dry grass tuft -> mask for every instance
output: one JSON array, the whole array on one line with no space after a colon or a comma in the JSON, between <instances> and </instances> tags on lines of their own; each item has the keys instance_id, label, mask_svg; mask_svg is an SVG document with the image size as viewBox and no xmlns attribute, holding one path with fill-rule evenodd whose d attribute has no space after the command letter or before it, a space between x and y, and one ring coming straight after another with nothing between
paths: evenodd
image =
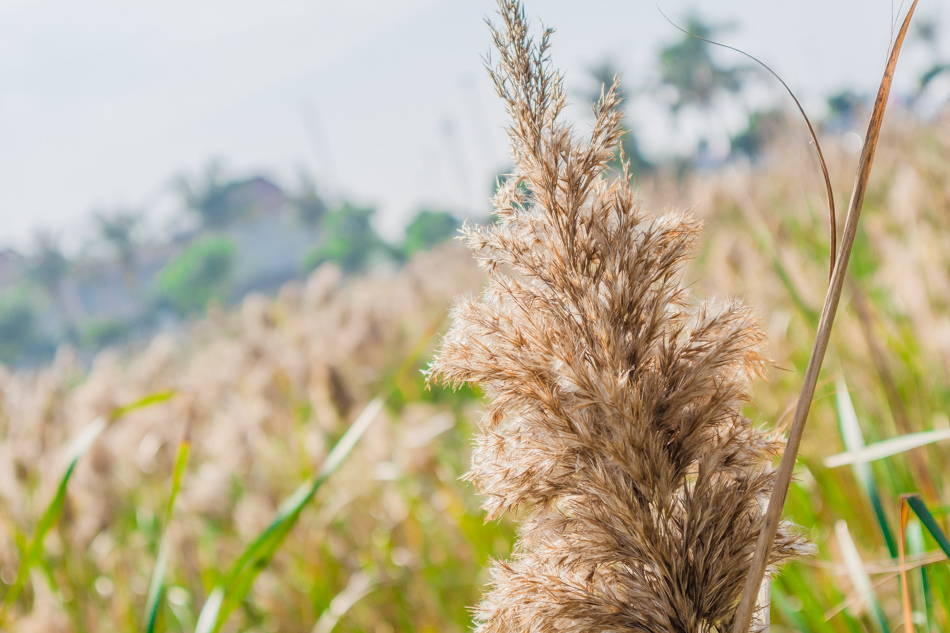
<instances>
[{"instance_id":1,"label":"dry grass tuft","mask_svg":"<svg viewBox=\"0 0 950 633\"><path fill-rule=\"evenodd\" d=\"M107 429L79 463L69 487L64 515L46 539L41 572L34 573L21 595L0 614L0 630L43 633L145 630L140 623L160 535L158 520L167 505L175 450L186 428L190 429L192 453L170 529L169 598L156 630L191 631L206 596L248 544L273 519L279 504L324 463L325 455L350 422L427 335L425 326L441 316L459 288L474 288L475 267L463 249L448 244L438 252L423 253L401 271L346 281L332 265L319 268L305 284L289 283L276 300L250 295L237 310L217 315L178 339L160 335L147 349L129 358L105 351L87 373L65 349L52 367L17 374L0 367L0 601L4 600L22 555L22 540L32 534L62 475L64 450L90 421L146 394L173 388L178 394L165 404L137 411ZM477 567L477 535L467 535L459 525L478 511L456 479L463 470L445 462L440 434L457 420L446 404L413 396L422 384L406 385L405 407L387 410L321 494L256 583L244 609L234 614L224 631L268 630L309 631L337 595L368 573L375 592L348 611L346 631L371 631L378 622L393 622L398 631L421 627L461 633L468 621L462 606L478 594L465 585L448 589L417 569L438 567L447 575ZM413 620L397 595L413 595ZM435 512L431 508L449 506L454 512Z\"/></svg>"},{"instance_id":2,"label":"dry grass tuft","mask_svg":"<svg viewBox=\"0 0 950 633\"><path fill-rule=\"evenodd\" d=\"M550 30L537 43L529 36L524 11L516 0L500 0L501 28L492 28L499 59L491 74L511 116L510 137L515 169L493 202L500 221L489 227L466 227L465 238L491 279L482 296L457 302L452 326L429 373L448 383L478 382L489 398L469 477L484 496L488 519L519 511L523 520L513 558L493 565L493 586L478 610L479 631L723 631L731 626L774 477L771 459L782 450L782 438L754 426L740 411L750 381L764 371L763 338L748 310L737 301L692 303L679 274L700 228L688 214L671 212L654 218L642 210L626 175L610 181L604 173L623 133L616 80L594 108L596 121L589 141L581 143L559 117L565 101L561 78L549 63ZM773 566L808 549L803 540L784 523L776 536L769 564Z\"/></svg>"}]
</instances>

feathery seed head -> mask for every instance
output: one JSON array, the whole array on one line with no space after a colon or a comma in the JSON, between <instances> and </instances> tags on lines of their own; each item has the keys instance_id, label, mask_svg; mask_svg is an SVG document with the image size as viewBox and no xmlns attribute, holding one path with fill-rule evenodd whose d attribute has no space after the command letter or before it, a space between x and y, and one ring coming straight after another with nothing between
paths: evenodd
<instances>
[{"instance_id":1,"label":"feathery seed head","mask_svg":"<svg viewBox=\"0 0 950 633\"><path fill-rule=\"evenodd\" d=\"M688 214L672 212L656 217L642 211L626 174L610 180L604 172L622 136L619 84L616 80L594 107L595 121L589 140L581 143L559 116L564 105L562 78L549 64L550 29L536 43L529 34L524 12L517 0L499 0L501 27L491 27L499 58L490 73L512 119L509 134L515 168L493 200L499 221L490 227L465 226L463 236L490 278L480 297L459 299L453 311L454 322L429 373L448 383L478 382L489 398L469 477L484 496L488 520L515 511L524 519L512 560L494 563L492 588L477 611L480 632L537 631L724 631L731 627L773 477L771 460L782 448L782 440L753 426L740 412L749 381L764 371L763 338L748 310L740 302L694 304L681 283L680 270L701 228ZM773 566L808 549L788 525L781 527L772 551Z\"/></svg>"}]
</instances>

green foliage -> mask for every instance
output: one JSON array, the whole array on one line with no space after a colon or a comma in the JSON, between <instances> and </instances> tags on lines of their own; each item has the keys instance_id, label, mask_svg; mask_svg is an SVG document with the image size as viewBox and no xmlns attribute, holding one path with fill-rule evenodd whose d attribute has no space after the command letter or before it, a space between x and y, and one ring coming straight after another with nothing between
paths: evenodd
<instances>
[{"instance_id":1,"label":"green foliage","mask_svg":"<svg viewBox=\"0 0 950 633\"><path fill-rule=\"evenodd\" d=\"M867 99L860 94L848 89L833 94L825 99L829 113L827 122L834 126L846 128L850 126L861 109L866 103Z\"/></svg>"},{"instance_id":2,"label":"green foliage","mask_svg":"<svg viewBox=\"0 0 950 633\"><path fill-rule=\"evenodd\" d=\"M67 487L79 459L107 426L105 418L97 418L82 431L73 443L68 452L70 458L65 472L61 477L52 501L46 508L39 521L33 536L24 550L14 582L10 586L0 607L0 615L3 615L8 607L15 603L26 583L31 568L39 562L44 550L44 541L49 531L59 520L65 504Z\"/></svg>"},{"instance_id":3,"label":"green foliage","mask_svg":"<svg viewBox=\"0 0 950 633\"><path fill-rule=\"evenodd\" d=\"M63 282L69 271L70 263L59 247L58 241L52 233L40 232L35 235L35 253L27 270L27 278L42 287L59 313L60 321L65 330L65 338L71 342L75 343L78 337L71 315L62 301L61 295Z\"/></svg>"},{"instance_id":4,"label":"green foliage","mask_svg":"<svg viewBox=\"0 0 950 633\"><path fill-rule=\"evenodd\" d=\"M662 84L674 88L676 97L673 106L674 113L687 106L695 106L702 110L709 110L718 96L738 93L743 86L742 75L744 70L740 68L725 69L716 63L711 54L712 45L694 36L713 40L722 28L709 25L694 14L688 18L684 28L691 34L685 34L676 42L663 48L660 58Z\"/></svg>"},{"instance_id":5,"label":"green foliage","mask_svg":"<svg viewBox=\"0 0 950 633\"><path fill-rule=\"evenodd\" d=\"M65 471L61 477L52 500L46 507L31 538L23 544L22 554L14 581L9 585L0 605L0 625L5 624L4 620L11 605L15 604L18 597L25 587L32 567L40 564L45 551L44 544L47 534L58 522L64 510L68 485L79 460L108 426L122 418L127 413L166 401L172 396L172 392L163 392L148 395L137 401L115 409L106 417L99 417L85 427L74 440L67 452L67 465Z\"/></svg>"},{"instance_id":6,"label":"green foliage","mask_svg":"<svg viewBox=\"0 0 950 633\"><path fill-rule=\"evenodd\" d=\"M296 209L299 221L306 227L319 227L329 209L326 201L320 194L313 180L307 174L301 173L301 184L299 193L291 198L292 203Z\"/></svg>"},{"instance_id":7,"label":"green foliage","mask_svg":"<svg viewBox=\"0 0 950 633\"><path fill-rule=\"evenodd\" d=\"M160 303L167 303L183 316L202 312L211 298L221 299L226 298L238 248L227 238L212 236L201 239L190 246L159 273L156 285L157 296Z\"/></svg>"},{"instance_id":8,"label":"green foliage","mask_svg":"<svg viewBox=\"0 0 950 633\"><path fill-rule=\"evenodd\" d=\"M932 81L942 74L950 71L950 65L941 54L940 42L941 36L938 22L933 18L921 20L917 25L915 35L918 42L927 48L927 70L921 74L918 81L920 93L924 91Z\"/></svg>"},{"instance_id":9,"label":"green foliage","mask_svg":"<svg viewBox=\"0 0 950 633\"><path fill-rule=\"evenodd\" d=\"M944 73L950 72L950 63L943 63L941 64L937 64L932 67L923 73L919 79L920 90L922 91L926 89L929 85L935 79Z\"/></svg>"},{"instance_id":10,"label":"green foliage","mask_svg":"<svg viewBox=\"0 0 950 633\"><path fill-rule=\"evenodd\" d=\"M384 400L378 397L369 404L327 455L318 473L301 484L281 505L274 520L245 550L229 571L223 582L213 590L200 614L196 629L198 633L216 633L225 622L229 614L243 602L259 574L271 560L299 519L302 512L327 480L343 463L384 407Z\"/></svg>"},{"instance_id":11,"label":"green foliage","mask_svg":"<svg viewBox=\"0 0 950 633\"><path fill-rule=\"evenodd\" d=\"M96 213L97 226L100 238L111 248L122 270L128 288L134 286L135 280L136 254L137 248L135 232L141 223L142 216L132 211L120 209L112 214Z\"/></svg>"},{"instance_id":12,"label":"green foliage","mask_svg":"<svg viewBox=\"0 0 950 633\"><path fill-rule=\"evenodd\" d=\"M356 206L347 202L326 215L321 224L322 234L320 244L304 257L304 268L309 271L326 262L334 262L345 272L351 273L364 269L371 260L385 254L388 249L373 227L371 220L375 212L374 208Z\"/></svg>"},{"instance_id":13,"label":"green foliage","mask_svg":"<svg viewBox=\"0 0 950 633\"><path fill-rule=\"evenodd\" d=\"M180 491L183 478L190 452L190 441L184 439L180 441L172 474L171 490L164 516L162 532L159 544L155 567L151 579L146 601L145 621L146 633L153 633L156 629L159 612L165 592L165 577L171 548L169 526L173 517L175 502Z\"/></svg>"},{"instance_id":14,"label":"green foliage","mask_svg":"<svg viewBox=\"0 0 950 633\"><path fill-rule=\"evenodd\" d=\"M260 179L226 180L223 176L220 162L212 162L200 178L191 178L184 176L179 176L174 183L185 204L186 209L198 217L203 227L207 229L219 229L227 226L236 220L254 213L256 209L256 201L249 188Z\"/></svg>"},{"instance_id":15,"label":"green foliage","mask_svg":"<svg viewBox=\"0 0 950 633\"><path fill-rule=\"evenodd\" d=\"M35 255L28 271L28 276L43 287L55 300L61 282L69 269L69 262L58 246L57 241L51 234L41 232L36 235Z\"/></svg>"},{"instance_id":16,"label":"green foliage","mask_svg":"<svg viewBox=\"0 0 950 633\"><path fill-rule=\"evenodd\" d=\"M657 166L642 153L636 132L626 121L623 127L626 132L621 141L624 158L628 161L631 174L635 176L641 176L652 172ZM621 71L612 60L607 59L598 65L590 69L589 74L594 83L592 89L583 95L589 102L594 103L600 99L602 92L607 90L612 85L614 78L620 75ZM612 162L612 168L618 171L621 167L619 154ZM625 106L627 99L627 90L621 90L621 107Z\"/></svg>"},{"instance_id":17,"label":"green foliage","mask_svg":"<svg viewBox=\"0 0 950 633\"><path fill-rule=\"evenodd\" d=\"M187 209L198 216L205 227L212 228L218 228L227 225L231 218L230 210L227 205L226 186L222 181L221 174L221 164L216 161L209 164L200 182L185 176L179 176L176 180L175 185L184 200Z\"/></svg>"},{"instance_id":18,"label":"green foliage","mask_svg":"<svg viewBox=\"0 0 950 633\"><path fill-rule=\"evenodd\" d=\"M120 343L127 339L134 331L134 326L131 322L121 319L107 317L91 321L83 325L80 334L80 339L84 346L91 349L99 349Z\"/></svg>"},{"instance_id":19,"label":"green foliage","mask_svg":"<svg viewBox=\"0 0 950 633\"><path fill-rule=\"evenodd\" d=\"M417 252L427 250L438 244L457 236L460 225L460 221L447 211L436 211L425 209L418 213L408 225L402 247L402 253L407 258Z\"/></svg>"},{"instance_id":20,"label":"green foliage","mask_svg":"<svg viewBox=\"0 0 950 633\"><path fill-rule=\"evenodd\" d=\"M24 289L17 289L0 297L0 362L7 363L14 363L35 343L37 336L38 310Z\"/></svg>"},{"instance_id":21,"label":"green foliage","mask_svg":"<svg viewBox=\"0 0 950 633\"><path fill-rule=\"evenodd\" d=\"M725 27L709 25L694 14L687 19L684 29L689 32L662 49L659 56L660 75L658 84L635 86L631 96L645 98L654 104L669 108L677 125L685 110L707 114L720 106L724 98L737 97L744 87L746 67L722 67L712 56L712 45L698 38L712 38ZM747 129L734 140L734 148L753 157L761 150L765 135L774 132L771 125L775 120L771 113L752 114ZM621 141L624 158L628 161L631 174L636 177L648 175L658 167L657 162L649 159L642 151L637 130L629 121L624 123L625 134ZM588 70L594 86L582 96L593 104L620 74L619 68L609 59ZM692 165L692 159L688 157L665 156L661 161L682 177ZM700 150L710 144L711 136L708 132L697 138ZM621 106L625 106L628 99L627 91L621 91ZM611 166L616 170L620 168L619 154Z\"/></svg>"},{"instance_id":22,"label":"green foliage","mask_svg":"<svg viewBox=\"0 0 950 633\"><path fill-rule=\"evenodd\" d=\"M785 121L784 115L779 110L770 110L763 112L755 112L749 117L746 129L735 136L731 139L732 152L741 154L753 159L760 157L771 141L778 136Z\"/></svg>"}]
</instances>

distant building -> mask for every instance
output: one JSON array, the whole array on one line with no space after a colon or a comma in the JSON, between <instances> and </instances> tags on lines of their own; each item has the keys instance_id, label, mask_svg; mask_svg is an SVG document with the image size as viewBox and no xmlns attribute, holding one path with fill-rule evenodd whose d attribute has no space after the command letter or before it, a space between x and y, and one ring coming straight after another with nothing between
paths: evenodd
<instances>
[{"instance_id":1,"label":"distant building","mask_svg":"<svg viewBox=\"0 0 950 633\"><path fill-rule=\"evenodd\" d=\"M302 274L304 257L316 242L317 231L301 226L295 219L292 210L286 207L281 211L264 213L238 221L229 226L224 232L239 248L234 275L235 292L240 295L252 290L273 290L285 282Z\"/></svg>"},{"instance_id":2,"label":"distant building","mask_svg":"<svg viewBox=\"0 0 950 633\"><path fill-rule=\"evenodd\" d=\"M244 181L236 181L226 185L221 195L223 204L232 211L232 217L241 218L264 217L275 217L280 215L288 202L286 196L280 187L264 177L258 176Z\"/></svg>"}]
</instances>

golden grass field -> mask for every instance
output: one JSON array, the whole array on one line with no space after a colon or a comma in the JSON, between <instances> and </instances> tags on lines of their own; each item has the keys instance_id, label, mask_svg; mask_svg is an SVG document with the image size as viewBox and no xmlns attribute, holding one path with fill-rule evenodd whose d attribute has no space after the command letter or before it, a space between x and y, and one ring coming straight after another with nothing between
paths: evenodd
<instances>
[{"instance_id":1,"label":"golden grass field","mask_svg":"<svg viewBox=\"0 0 950 633\"><path fill-rule=\"evenodd\" d=\"M181 337L158 336L143 349L102 352L87 370L64 348L49 368L0 374L0 629L21 632L146 630L146 601L163 531L167 533L169 557L164 591L153 630L192 631L205 600L249 543L270 524L283 500L318 470L333 445L371 400L381 396L386 404L361 441L303 511L221 631L460 631L468 629L490 557L507 556L515 533L508 521L485 523L474 488L459 478L468 470L472 437L482 405L479 392L426 387L422 373L448 324L447 311L455 294L476 292L483 280L469 252L454 242L418 256L402 269L348 279L328 265L316 270L306 282L286 285L276 298L250 296L232 310L213 307ZM823 460L844 450L840 421L850 400L865 443L950 425L950 117L925 125L894 109L885 125L846 288L785 511L817 544L818 555L791 563L773 583L773 631L894 630L902 620L897 567L869 497L877 494L893 540L899 537L898 495L918 491L946 531L949 498L946 441L875 461L862 481L850 467L827 468ZM799 390L827 281L828 243L823 187L808 138L795 131L776 139L762 167L733 166L676 180L662 175L639 183L645 209L690 208L705 227L686 275L696 298L738 296L752 308L769 340L770 382L757 384L746 414L762 425L787 424ZM910 574L910 593L920 631L950 630L950 571L937 544L912 520L907 533L910 560L929 563ZM80 458L67 488L61 515L44 538L16 597L8 599L25 553L64 475L69 445L95 419L151 394L171 391L169 399L132 411L111 423ZM845 204L856 161L831 137L822 139L841 209ZM191 448L168 528L163 525L181 441ZM848 536L863 564L855 566ZM874 589L867 594L861 568Z\"/></svg>"}]
</instances>

